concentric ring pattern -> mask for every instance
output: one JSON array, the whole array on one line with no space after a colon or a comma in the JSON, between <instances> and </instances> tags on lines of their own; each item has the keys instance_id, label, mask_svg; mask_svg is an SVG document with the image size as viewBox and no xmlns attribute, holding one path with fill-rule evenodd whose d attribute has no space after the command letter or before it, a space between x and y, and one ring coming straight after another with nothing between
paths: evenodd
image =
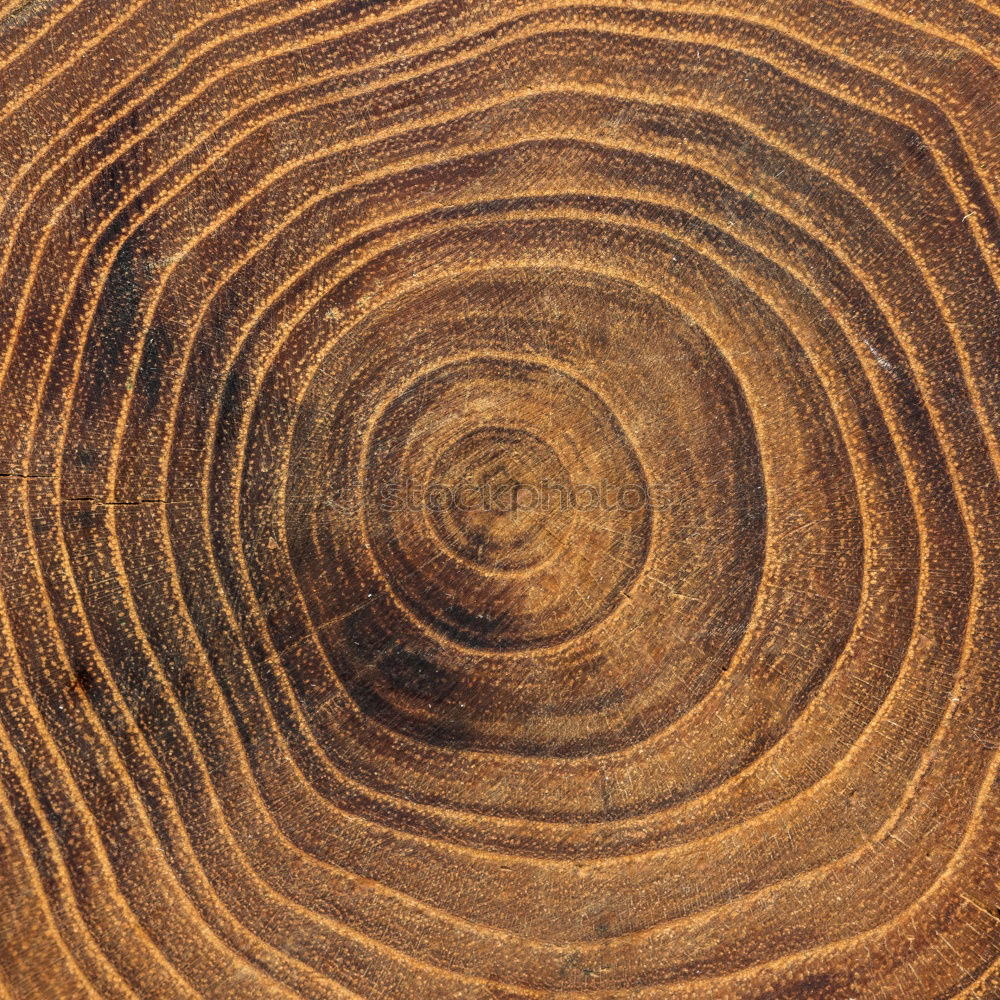
<instances>
[{"instance_id":1,"label":"concentric ring pattern","mask_svg":"<svg viewBox=\"0 0 1000 1000\"><path fill-rule=\"evenodd\" d=\"M0 995L15 998L516 998L994 1000L1000 996L1000 377L1000 9L990 0L545 0L6 0L0 11Z\"/></svg>"}]
</instances>

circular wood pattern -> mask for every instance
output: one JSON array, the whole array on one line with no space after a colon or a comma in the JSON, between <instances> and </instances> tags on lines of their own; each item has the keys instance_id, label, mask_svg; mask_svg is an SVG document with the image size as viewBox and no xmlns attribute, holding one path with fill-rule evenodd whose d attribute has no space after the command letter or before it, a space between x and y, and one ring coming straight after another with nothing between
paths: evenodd
<instances>
[{"instance_id":1,"label":"circular wood pattern","mask_svg":"<svg viewBox=\"0 0 1000 1000\"><path fill-rule=\"evenodd\" d=\"M398 998L658 1000L996 1000L1000 995L1000 377L1000 8L991 0L509 0L0 0L0 996L21 998Z\"/></svg>"}]
</instances>

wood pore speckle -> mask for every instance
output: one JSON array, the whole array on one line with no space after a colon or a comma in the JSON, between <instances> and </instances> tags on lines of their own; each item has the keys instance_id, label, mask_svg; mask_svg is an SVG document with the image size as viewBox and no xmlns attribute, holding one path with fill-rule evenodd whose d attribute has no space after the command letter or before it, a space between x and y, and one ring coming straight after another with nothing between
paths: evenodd
<instances>
[{"instance_id":1,"label":"wood pore speckle","mask_svg":"<svg viewBox=\"0 0 1000 1000\"><path fill-rule=\"evenodd\" d=\"M982 0L0 0L0 999L24 1000L1000 1000L1000 5Z\"/></svg>"}]
</instances>

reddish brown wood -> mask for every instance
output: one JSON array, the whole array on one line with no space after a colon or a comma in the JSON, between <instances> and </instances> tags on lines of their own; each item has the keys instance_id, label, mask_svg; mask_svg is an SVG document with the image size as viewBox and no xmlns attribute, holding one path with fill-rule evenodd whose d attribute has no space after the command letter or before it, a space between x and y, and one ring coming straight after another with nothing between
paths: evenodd
<instances>
[{"instance_id":1,"label":"reddish brown wood","mask_svg":"<svg viewBox=\"0 0 1000 1000\"><path fill-rule=\"evenodd\" d=\"M622 0L597 4L477 0L0 0L0 994L14 998L398 998L658 1000L999 1000L998 749L1000 710L1000 378L1000 10L992 0Z\"/></svg>"}]
</instances>

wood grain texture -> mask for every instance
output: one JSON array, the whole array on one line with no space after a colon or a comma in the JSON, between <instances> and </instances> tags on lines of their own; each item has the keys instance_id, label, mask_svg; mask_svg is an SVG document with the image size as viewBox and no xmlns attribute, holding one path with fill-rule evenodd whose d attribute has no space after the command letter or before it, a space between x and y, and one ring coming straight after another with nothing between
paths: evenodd
<instances>
[{"instance_id":1,"label":"wood grain texture","mask_svg":"<svg viewBox=\"0 0 1000 1000\"><path fill-rule=\"evenodd\" d=\"M624 0L10 0L0 3L0 997L27 998L782 1000L1000 999L1000 8L991 0Z\"/></svg>"}]
</instances>

